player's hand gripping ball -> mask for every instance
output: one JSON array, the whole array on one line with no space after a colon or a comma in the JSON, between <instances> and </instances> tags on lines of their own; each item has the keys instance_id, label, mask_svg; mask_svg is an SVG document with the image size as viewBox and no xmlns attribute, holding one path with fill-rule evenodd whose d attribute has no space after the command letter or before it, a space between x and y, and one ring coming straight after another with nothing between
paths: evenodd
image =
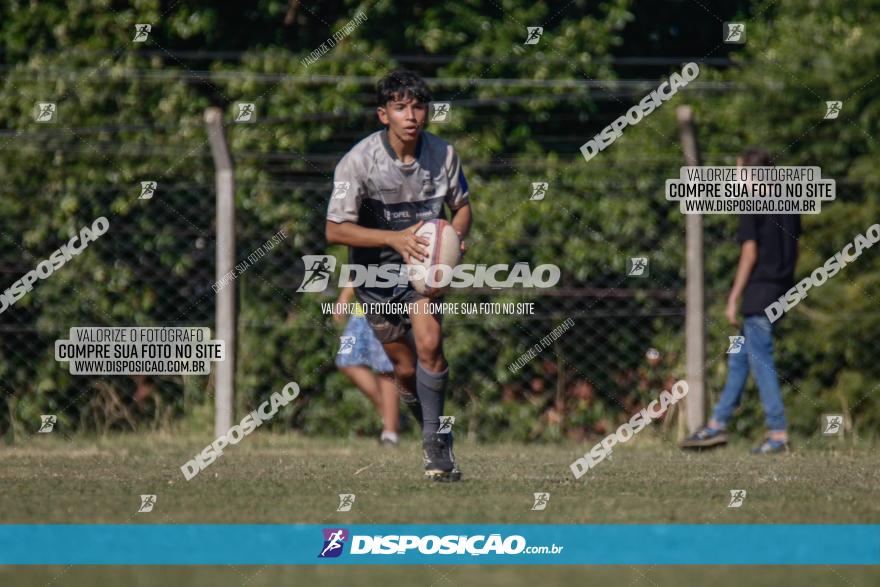
<instances>
[{"instance_id":1,"label":"player's hand gripping ball","mask_svg":"<svg viewBox=\"0 0 880 587\"><path fill-rule=\"evenodd\" d=\"M428 241L428 245L424 247L427 253L421 262L412 256L406 266L410 276L410 283L417 292L428 297L436 297L448 290L452 277L453 270L459 263L461 256L461 243L458 235L450 223L442 219L436 219L425 222L416 232L416 236L424 238Z\"/></svg>"}]
</instances>

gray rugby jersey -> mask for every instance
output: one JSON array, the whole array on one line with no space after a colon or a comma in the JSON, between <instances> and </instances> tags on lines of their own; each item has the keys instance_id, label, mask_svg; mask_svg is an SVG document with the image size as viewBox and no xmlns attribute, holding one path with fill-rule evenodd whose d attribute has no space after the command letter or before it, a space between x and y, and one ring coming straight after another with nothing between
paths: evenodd
<instances>
[{"instance_id":1,"label":"gray rugby jersey","mask_svg":"<svg viewBox=\"0 0 880 587\"><path fill-rule=\"evenodd\" d=\"M456 210L468 203L468 189L459 158L451 145L437 136L427 132L421 132L415 155L415 161L405 165L399 160L388 142L386 130L381 130L370 135L355 145L336 166L334 177L334 189L328 206L327 219L334 222L350 221L365 227L387 230L401 230L420 221L446 217L442 204L447 203L451 210ZM351 248L349 262L366 265L403 262L400 254L391 248ZM377 297L388 298L389 292L376 291Z\"/></svg>"}]
</instances>

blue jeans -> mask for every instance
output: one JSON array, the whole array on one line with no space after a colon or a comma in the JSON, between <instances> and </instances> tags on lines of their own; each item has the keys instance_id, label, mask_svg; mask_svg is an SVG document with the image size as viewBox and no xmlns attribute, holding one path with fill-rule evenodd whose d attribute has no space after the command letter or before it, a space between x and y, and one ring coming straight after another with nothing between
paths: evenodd
<instances>
[{"instance_id":1,"label":"blue jeans","mask_svg":"<svg viewBox=\"0 0 880 587\"><path fill-rule=\"evenodd\" d=\"M773 359L772 324L764 314L745 316L742 331L746 341L739 353L729 354L727 379L719 400L713 412L713 419L718 423L726 426L735 410L739 406L750 370L755 377L764 409L767 427L771 431L786 431L786 422L781 394Z\"/></svg>"}]
</instances>

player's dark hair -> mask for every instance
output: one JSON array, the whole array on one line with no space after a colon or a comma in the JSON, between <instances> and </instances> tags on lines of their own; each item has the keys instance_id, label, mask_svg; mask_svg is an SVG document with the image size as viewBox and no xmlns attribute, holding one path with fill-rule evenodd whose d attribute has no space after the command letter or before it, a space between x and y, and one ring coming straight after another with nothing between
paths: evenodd
<instances>
[{"instance_id":1,"label":"player's dark hair","mask_svg":"<svg viewBox=\"0 0 880 587\"><path fill-rule=\"evenodd\" d=\"M427 103L432 100L432 96L424 80L416 73L408 70L398 69L388 74L379 81L376 88L377 105L384 107L389 101L412 98L422 103Z\"/></svg>"},{"instance_id":2,"label":"player's dark hair","mask_svg":"<svg viewBox=\"0 0 880 587\"><path fill-rule=\"evenodd\" d=\"M749 167L753 166L766 167L774 166L774 159L768 151L756 148L748 148L741 153L740 157L743 167Z\"/></svg>"}]
</instances>

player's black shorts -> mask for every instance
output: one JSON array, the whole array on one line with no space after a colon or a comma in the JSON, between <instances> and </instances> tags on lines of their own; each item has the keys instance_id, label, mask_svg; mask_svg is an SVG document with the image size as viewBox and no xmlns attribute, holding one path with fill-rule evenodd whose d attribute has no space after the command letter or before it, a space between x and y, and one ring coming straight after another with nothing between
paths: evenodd
<instances>
[{"instance_id":1,"label":"player's black shorts","mask_svg":"<svg viewBox=\"0 0 880 587\"><path fill-rule=\"evenodd\" d=\"M355 288L355 293L364 310L365 316L379 342L384 344L405 338L411 332L412 324L409 315L403 312L399 313L375 313L371 308L371 304L377 304L375 296L369 296L366 300L359 288ZM414 303L426 297L409 287L406 291L387 300L401 305ZM438 297L433 301L440 301ZM443 319L439 315L437 319Z\"/></svg>"}]
</instances>

